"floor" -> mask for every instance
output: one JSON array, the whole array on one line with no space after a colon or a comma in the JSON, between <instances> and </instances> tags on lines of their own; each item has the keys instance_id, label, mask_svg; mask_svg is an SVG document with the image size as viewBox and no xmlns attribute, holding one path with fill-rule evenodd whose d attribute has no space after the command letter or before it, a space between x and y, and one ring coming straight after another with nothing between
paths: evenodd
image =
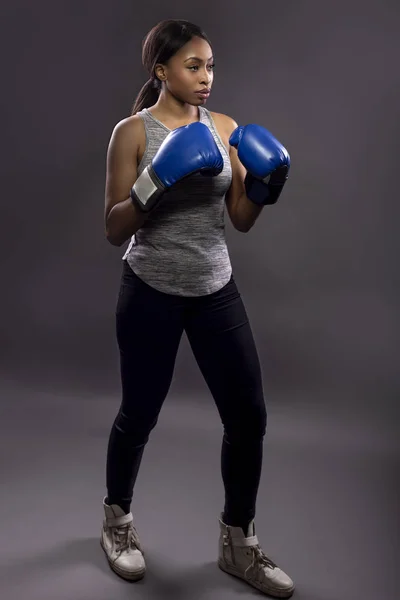
<instances>
[{"instance_id":1,"label":"floor","mask_svg":"<svg viewBox=\"0 0 400 600\"><path fill-rule=\"evenodd\" d=\"M2 390L0 431L1 489L0 597L4 600L136 599L213 600L263 597L257 590L219 570L216 564L219 529L217 520L223 505L223 490L219 464L222 429L217 413L209 398L168 398L145 452L132 508L137 529L146 552L147 576L138 583L126 583L110 570L99 544L104 490L105 452L110 426L118 408L119 397L93 397L52 393L13 384ZM356 415L329 416L326 411L304 410L277 403L269 409L269 425L256 519L257 534L264 551L294 579L297 588L293 597L302 600L399 599L394 583L399 569L399 450L395 427L376 428L372 422L361 423Z\"/></svg>"}]
</instances>

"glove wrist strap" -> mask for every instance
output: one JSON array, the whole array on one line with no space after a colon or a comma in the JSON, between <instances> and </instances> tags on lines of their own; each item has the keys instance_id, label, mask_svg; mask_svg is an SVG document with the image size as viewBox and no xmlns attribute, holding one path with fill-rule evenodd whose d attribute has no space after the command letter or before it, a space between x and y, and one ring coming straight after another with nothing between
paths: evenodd
<instances>
[{"instance_id":1,"label":"glove wrist strap","mask_svg":"<svg viewBox=\"0 0 400 600\"><path fill-rule=\"evenodd\" d=\"M287 179L280 176L275 180L275 172L269 175L262 180L255 178L251 173L247 172L244 183L245 183L246 195L251 201L260 206L271 205L276 203Z\"/></svg>"},{"instance_id":2,"label":"glove wrist strap","mask_svg":"<svg viewBox=\"0 0 400 600\"><path fill-rule=\"evenodd\" d=\"M157 176L151 165L150 165L145 168L132 187L130 193L131 200L143 212L150 212L156 207L166 189Z\"/></svg>"}]
</instances>

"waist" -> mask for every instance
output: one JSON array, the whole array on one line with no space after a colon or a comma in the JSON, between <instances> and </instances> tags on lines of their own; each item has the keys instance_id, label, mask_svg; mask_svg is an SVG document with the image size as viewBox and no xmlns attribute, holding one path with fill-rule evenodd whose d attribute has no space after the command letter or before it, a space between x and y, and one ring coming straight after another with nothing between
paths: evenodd
<instances>
[{"instance_id":1,"label":"waist","mask_svg":"<svg viewBox=\"0 0 400 600\"><path fill-rule=\"evenodd\" d=\"M145 281L155 288L166 293L187 296L197 296L211 293L218 289L228 281L232 271L231 261L225 239L221 238L218 242L203 244L188 244L187 239L180 239L171 240L167 238L157 240L150 237L139 240L132 240L123 258L127 260L132 269Z\"/></svg>"}]
</instances>

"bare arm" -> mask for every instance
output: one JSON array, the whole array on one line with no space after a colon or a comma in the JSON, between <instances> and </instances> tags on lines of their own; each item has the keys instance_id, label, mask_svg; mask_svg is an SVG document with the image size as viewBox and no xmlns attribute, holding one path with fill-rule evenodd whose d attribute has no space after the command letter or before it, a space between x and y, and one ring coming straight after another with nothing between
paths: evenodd
<instances>
[{"instance_id":1,"label":"bare arm","mask_svg":"<svg viewBox=\"0 0 400 600\"><path fill-rule=\"evenodd\" d=\"M141 125L137 117L130 117L123 120L116 125L112 133L107 154L105 201L105 232L107 240L113 245L120 246L132 236L144 223L148 215L140 210L137 206L132 203L130 196L130 191L137 178L137 166L138 142Z\"/></svg>"},{"instance_id":2,"label":"bare arm","mask_svg":"<svg viewBox=\"0 0 400 600\"><path fill-rule=\"evenodd\" d=\"M232 183L226 195L226 204L228 213L233 224L236 229L241 232L246 233L252 228L264 207L256 204L248 199L245 188L244 180L246 176L246 169L239 160L236 148L230 146L229 150L232 169ZM229 137L238 125L233 119L226 117L226 121Z\"/></svg>"}]
</instances>

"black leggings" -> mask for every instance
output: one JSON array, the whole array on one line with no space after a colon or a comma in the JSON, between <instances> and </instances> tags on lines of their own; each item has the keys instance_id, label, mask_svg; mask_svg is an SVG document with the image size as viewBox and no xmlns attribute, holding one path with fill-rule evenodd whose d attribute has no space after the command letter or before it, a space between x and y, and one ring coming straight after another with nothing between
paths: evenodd
<instances>
[{"instance_id":1,"label":"black leggings","mask_svg":"<svg viewBox=\"0 0 400 600\"><path fill-rule=\"evenodd\" d=\"M121 284L116 311L117 340L119 345L122 386L122 402L110 433L107 457L107 487L109 504L119 504L129 513L134 488L145 446L155 425L171 384L176 357L181 337L185 331L197 362L215 402L224 428L221 458L222 477L225 490L224 522L229 525L246 527L255 516L256 499L261 475L264 436L266 432L267 418L259 359L245 308L233 277L222 289L209 295L197 297L182 297L159 292L140 279L124 260Z\"/></svg>"}]
</instances>

